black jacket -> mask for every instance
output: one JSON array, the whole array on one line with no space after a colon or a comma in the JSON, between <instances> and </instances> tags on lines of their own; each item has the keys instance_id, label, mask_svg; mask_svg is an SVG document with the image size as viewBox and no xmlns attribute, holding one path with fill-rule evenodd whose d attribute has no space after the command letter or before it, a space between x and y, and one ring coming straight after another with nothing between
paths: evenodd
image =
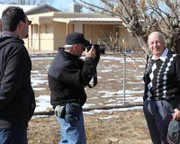
<instances>
[{"instance_id":1,"label":"black jacket","mask_svg":"<svg viewBox=\"0 0 180 144\"><path fill-rule=\"evenodd\" d=\"M51 103L55 109L56 104L57 105L65 105L66 103L73 102L77 102L81 104L83 106L86 101L87 96L85 92L84 87L88 85L93 76L95 75L96 71L96 63L95 59L89 57L84 60L86 61L83 61L76 56L66 52L62 49L60 49L57 54L49 68L48 77L49 82L49 86L51 93Z\"/></svg>"},{"instance_id":2,"label":"black jacket","mask_svg":"<svg viewBox=\"0 0 180 144\"><path fill-rule=\"evenodd\" d=\"M17 126L27 126L29 121L33 114L35 107L35 102L34 93L31 86L30 76L31 70L31 61L28 53L26 48L24 47L24 43L21 39L17 38L9 37L0 37L0 128L7 128L11 126L11 124L13 124Z\"/></svg>"}]
</instances>

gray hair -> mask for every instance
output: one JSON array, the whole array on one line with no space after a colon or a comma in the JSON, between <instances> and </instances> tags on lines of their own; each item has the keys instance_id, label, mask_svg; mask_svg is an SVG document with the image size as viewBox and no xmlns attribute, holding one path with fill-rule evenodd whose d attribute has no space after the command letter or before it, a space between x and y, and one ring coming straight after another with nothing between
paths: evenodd
<instances>
[{"instance_id":1,"label":"gray hair","mask_svg":"<svg viewBox=\"0 0 180 144\"><path fill-rule=\"evenodd\" d=\"M149 37L154 34L157 34L159 37L163 42L164 44L165 42L165 38L163 34L161 32L155 31L156 32L152 32L148 37L148 44L149 42Z\"/></svg>"},{"instance_id":2,"label":"gray hair","mask_svg":"<svg viewBox=\"0 0 180 144\"><path fill-rule=\"evenodd\" d=\"M66 49L70 49L73 48L73 45L64 45L65 50Z\"/></svg>"}]
</instances>

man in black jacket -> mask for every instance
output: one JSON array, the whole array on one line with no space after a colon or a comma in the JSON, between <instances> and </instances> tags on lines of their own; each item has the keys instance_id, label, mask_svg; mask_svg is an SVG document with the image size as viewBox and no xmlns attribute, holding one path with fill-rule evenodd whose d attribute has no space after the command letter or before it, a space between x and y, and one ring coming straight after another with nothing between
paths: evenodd
<instances>
[{"instance_id":1,"label":"man in black jacket","mask_svg":"<svg viewBox=\"0 0 180 144\"><path fill-rule=\"evenodd\" d=\"M87 86L92 78L96 73L96 68L97 60L95 60L96 54L94 47L92 47L88 52L86 48L85 55L86 57L84 61L81 60L80 57L85 49L84 50L84 46L88 45L89 43L84 37L82 33L75 32L69 34L66 38L66 43L64 48L59 49L58 53L50 66L48 74L49 85L51 93L51 103L55 111L56 116L61 125L61 140L59 144L65 143L74 144L86 144L84 124L82 109L82 107L86 101L86 97L87 97L85 92L84 87Z\"/></svg>"},{"instance_id":2,"label":"man in black jacket","mask_svg":"<svg viewBox=\"0 0 180 144\"><path fill-rule=\"evenodd\" d=\"M34 93L31 86L30 76L31 70L31 61L27 50L24 45L22 38L27 38L28 34L29 21L27 17L22 9L18 7L9 7L3 11L2 16L2 33L0 36L0 144L27 144L27 131L28 123L32 116L35 108L35 102Z\"/></svg>"}]
</instances>

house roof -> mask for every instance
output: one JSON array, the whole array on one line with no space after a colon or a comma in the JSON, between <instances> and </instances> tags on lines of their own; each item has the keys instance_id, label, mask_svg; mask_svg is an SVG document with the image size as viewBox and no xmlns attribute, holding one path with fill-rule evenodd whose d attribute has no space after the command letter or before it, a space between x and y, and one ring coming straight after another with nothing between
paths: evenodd
<instances>
[{"instance_id":1,"label":"house roof","mask_svg":"<svg viewBox=\"0 0 180 144\"><path fill-rule=\"evenodd\" d=\"M112 18L112 16L105 15L101 14L93 13L77 13L79 12L73 13L69 13L63 12L65 13L60 12L62 13L57 12L55 14L54 12L54 17L69 18Z\"/></svg>"},{"instance_id":2,"label":"house roof","mask_svg":"<svg viewBox=\"0 0 180 144\"><path fill-rule=\"evenodd\" d=\"M26 12L27 15L39 10L42 9L48 8L50 13L50 11L60 12L60 10L53 7L47 4L43 4L45 5L42 5L35 7L31 9Z\"/></svg>"},{"instance_id":3,"label":"house roof","mask_svg":"<svg viewBox=\"0 0 180 144\"><path fill-rule=\"evenodd\" d=\"M123 21L119 18L114 17L100 14L92 13L73 13L55 12L49 12L51 13L46 13L35 15L31 15L29 18L32 20L32 24L47 23L54 22L52 21L67 23L80 23L78 22L85 23L108 23L106 24L115 23L119 23Z\"/></svg>"},{"instance_id":4,"label":"house roof","mask_svg":"<svg viewBox=\"0 0 180 144\"><path fill-rule=\"evenodd\" d=\"M77 22L89 23L93 23L91 22L95 23L93 22L100 23L116 23L121 22L123 21L118 18L68 18L64 19L60 18L54 18L53 20L58 22L71 23L77 23L75 22L79 23Z\"/></svg>"},{"instance_id":5,"label":"house roof","mask_svg":"<svg viewBox=\"0 0 180 144\"><path fill-rule=\"evenodd\" d=\"M49 11L47 12L54 11L59 12L61 11L47 4L41 5L40 6L34 5L14 5L0 4L0 18L1 20L2 13L7 7L12 6L17 6L22 8L27 15L32 14L30 13L38 12L40 10L45 10L46 9L45 13L46 12Z\"/></svg>"},{"instance_id":6,"label":"house roof","mask_svg":"<svg viewBox=\"0 0 180 144\"><path fill-rule=\"evenodd\" d=\"M16 6L21 7L24 11L25 12L26 12L33 8L37 7L37 5L10 5L4 4L0 4L0 20L2 15L2 14L5 9L10 6Z\"/></svg>"}]
</instances>

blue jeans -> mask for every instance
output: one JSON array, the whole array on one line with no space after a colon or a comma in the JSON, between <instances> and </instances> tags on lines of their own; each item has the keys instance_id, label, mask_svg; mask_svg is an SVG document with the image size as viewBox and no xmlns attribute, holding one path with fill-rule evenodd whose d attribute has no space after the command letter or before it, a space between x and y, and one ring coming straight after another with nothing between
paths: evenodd
<instances>
[{"instance_id":1,"label":"blue jeans","mask_svg":"<svg viewBox=\"0 0 180 144\"><path fill-rule=\"evenodd\" d=\"M58 144L86 144L86 138L84 124L84 120L82 112L79 115L79 120L71 123L66 122L64 118L60 118L56 116L57 119L60 123L61 139Z\"/></svg>"},{"instance_id":2,"label":"blue jeans","mask_svg":"<svg viewBox=\"0 0 180 144\"><path fill-rule=\"evenodd\" d=\"M22 127L12 126L11 128L3 129L0 128L0 144L28 144L27 139L27 129L26 127Z\"/></svg>"}]
</instances>

